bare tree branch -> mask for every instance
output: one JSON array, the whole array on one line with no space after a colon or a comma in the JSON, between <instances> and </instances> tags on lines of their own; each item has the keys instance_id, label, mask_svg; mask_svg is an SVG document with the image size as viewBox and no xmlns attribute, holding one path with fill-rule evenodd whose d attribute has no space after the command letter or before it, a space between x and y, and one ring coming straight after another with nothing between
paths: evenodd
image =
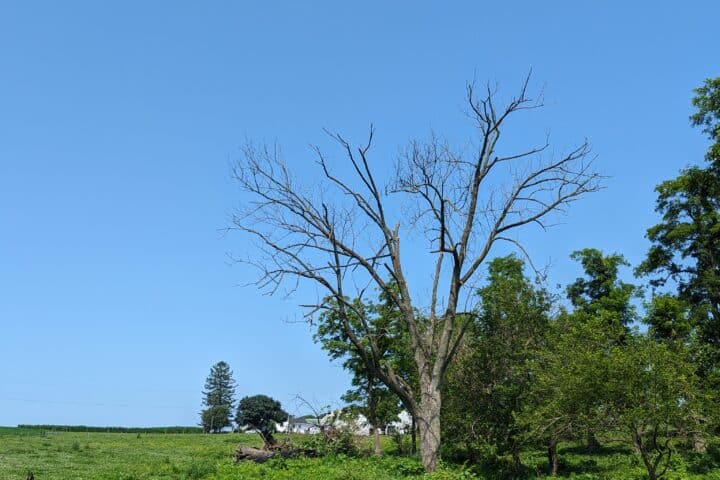
<instances>
[{"instance_id":1,"label":"bare tree branch","mask_svg":"<svg viewBox=\"0 0 720 480\"><path fill-rule=\"evenodd\" d=\"M293 292L301 281L310 281L327 294L323 301L307 305L309 315L334 308L351 343L373 375L382 381L413 409L422 431L439 439L440 386L474 314L457 311L461 297L470 297L481 267L497 242L508 242L527 254L524 246L512 233L532 224L545 230L552 225L554 216L580 198L601 188L602 177L595 172L587 141L558 158L549 153L550 140L518 152L500 152L500 137L510 116L542 107L542 99L528 96L529 74L517 95L504 105L497 104L495 89L488 85L482 93L473 85L467 87L468 111L480 137L473 154L455 152L445 141L433 135L428 142L412 142L398 158L387 190L380 190L370 157L375 129L371 126L366 143L355 148L342 135L325 131L342 150L348 168L335 170L319 147L313 147L322 180L311 190L296 183L276 146L247 146L232 173L250 199L233 218L234 227L254 239L260 255L244 260L259 270L258 287L273 295L282 284L289 282ZM398 375L384 359L377 340L387 333L376 331L353 301L361 298L368 285L375 285L398 309L412 347L420 385L411 385ZM428 303L414 300L410 293L420 289L405 276L404 267L421 260L402 256L401 239L408 241L414 229L430 241L428 270L430 283ZM413 206L408 215L390 219L400 204ZM360 319L360 328L352 328L350 317ZM437 458L422 459L430 468Z\"/></svg>"}]
</instances>

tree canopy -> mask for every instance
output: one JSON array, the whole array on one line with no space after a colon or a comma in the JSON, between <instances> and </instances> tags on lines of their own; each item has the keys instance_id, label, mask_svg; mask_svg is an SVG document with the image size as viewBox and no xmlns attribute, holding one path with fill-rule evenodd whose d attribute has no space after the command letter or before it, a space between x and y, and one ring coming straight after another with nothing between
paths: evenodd
<instances>
[{"instance_id":1,"label":"tree canopy","mask_svg":"<svg viewBox=\"0 0 720 480\"><path fill-rule=\"evenodd\" d=\"M524 262L514 255L492 259L488 264L487 284L477 291L480 302L475 314L475 321L468 330L455 364L450 370L446 384L446 400L443 411L446 437L454 447L445 449L457 457L477 461L491 445L499 455L508 454L512 456L516 473L521 469L519 453L524 441L523 428L517 421L517 416L524 407L530 387L534 381L529 366L544 343L552 308L552 298L542 285L527 277L524 272Z\"/></svg>"},{"instance_id":2,"label":"tree canopy","mask_svg":"<svg viewBox=\"0 0 720 480\"><path fill-rule=\"evenodd\" d=\"M272 433L275 431L275 424L288 419L288 415L282 408L280 402L268 396L259 394L261 395L248 396L244 397L239 401L235 419L238 427L250 427L258 431L266 445L275 445L275 440Z\"/></svg>"}]
</instances>

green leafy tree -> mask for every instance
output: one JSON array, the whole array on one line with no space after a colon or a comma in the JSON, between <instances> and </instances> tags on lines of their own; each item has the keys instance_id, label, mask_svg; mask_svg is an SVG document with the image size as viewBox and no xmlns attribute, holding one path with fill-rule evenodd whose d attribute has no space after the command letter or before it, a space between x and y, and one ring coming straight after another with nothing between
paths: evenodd
<instances>
[{"instance_id":1,"label":"green leafy tree","mask_svg":"<svg viewBox=\"0 0 720 480\"><path fill-rule=\"evenodd\" d=\"M322 314L314 340L319 342L333 360L343 359L343 367L352 373L352 388L345 393L343 397L358 413L362 413L368 420L374 430L374 445L376 455L381 455L382 449L379 434L380 430L392 421L397 419L401 403L399 397L386 386L368 366L364 358L374 355L406 381L412 384L412 357L409 344L401 327L399 310L388 295L381 293L377 304L356 299L353 303L354 307L347 316L347 326L335 309L330 309ZM386 334L374 344L364 343L361 350L348 338L348 332L359 337L366 326L382 331ZM373 352L371 348L378 349Z\"/></svg>"},{"instance_id":2,"label":"green leafy tree","mask_svg":"<svg viewBox=\"0 0 720 480\"><path fill-rule=\"evenodd\" d=\"M516 415L524 408L529 388L534 381L527 366L543 346L552 305L551 298L547 291L530 280L524 273L524 262L513 255L494 259L488 264L488 283L478 291L480 305L476 313L476 320L466 334L465 339L458 353L458 359L448 374L443 418L448 446L472 461L476 461L489 449L499 455L511 455L516 473L521 469L520 452L523 445L523 426L517 422Z\"/></svg>"},{"instance_id":3,"label":"green leafy tree","mask_svg":"<svg viewBox=\"0 0 720 480\"><path fill-rule=\"evenodd\" d=\"M226 405L217 405L215 406L209 407L203 410L201 414L201 424L205 433L214 432L216 433L220 431L226 426L230 425L229 420L231 413L230 406Z\"/></svg>"},{"instance_id":4,"label":"green leafy tree","mask_svg":"<svg viewBox=\"0 0 720 480\"><path fill-rule=\"evenodd\" d=\"M609 324L605 318L579 313L561 312L549 325L544 347L528 363L529 375L533 380L529 387L523 409L516 417L516 421L521 425L528 441L541 443L547 446L549 470L554 475L559 469L558 444L565 440L578 440L589 431L594 432L603 430L608 419L604 411L605 380L609 373L608 354L614 348L619 348L616 339L621 335L627 335L625 327L618 323ZM584 316L581 322L577 316Z\"/></svg>"},{"instance_id":5,"label":"green leafy tree","mask_svg":"<svg viewBox=\"0 0 720 480\"><path fill-rule=\"evenodd\" d=\"M716 165L720 162L720 77L712 79L707 79L703 85L695 90L696 95L692 101L693 105L697 108L697 112L690 117L693 126L699 126L703 127L703 132L707 134L710 140L714 142L709 149L705 159Z\"/></svg>"},{"instance_id":6,"label":"green leafy tree","mask_svg":"<svg viewBox=\"0 0 720 480\"><path fill-rule=\"evenodd\" d=\"M579 322L591 317L601 319L606 323L605 330L616 334L615 340L618 344L623 344L628 333L628 326L637 319L636 309L631 302L632 297L638 296L638 290L636 286L619 280L619 267L629 265L622 255L616 254L605 255L599 249L587 248L572 253L571 258L579 262L582 266L584 273L584 277L579 277L566 288L567 296L574 308L575 317ZM589 450L597 450L600 446L594 433L591 429L587 436L587 446Z\"/></svg>"},{"instance_id":7,"label":"green leafy tree","mask_svg":"<svg viewBox=\"0 0 720 480\"><path fill-rule=\"evenodd\" d=\"M588 248L574 252L570 257L580 263L584 273L566 288L566 293L573 307L573 312L562 311L549 324L544 346L532 360L529 369L532 380L524 410L518 417L518 422L524 425L529 440L539 441L548 446L548 462L552 473L558 470L557 444L563 440L578 440L585 431L588 448L594 449L600 448L595 433L605 428L607 419L604 413L604 382L609 370L607 352L614 348L623 348L631 334L630 325L639 318L631 300L638 295L638 288L619 279L619 267L629 265L620 254L605 255L600 250Z\"/></svg>"},{"instance_id":8,"label":"green leafy tree","mask_svg":"<svg viewBox=\"0 0 720 480\"><path fill-rule=\"evenodd\" d=\"M690 307L691 321L703 342L713 346L720 346L720 174L715 167L708 168L690 167L683 170L677 178L663 182L656 189L658 196L656 211L662 214L662 221L647 230L647 237L652 243L645 259L637 269L637 274L651 276L650 284L655 287L662 287L672 280L671 286L675 286L678 298Z\"/></svg>"},{"instance_id":9,"label":"green leafy tree","mask_svg":"<svg viewBox=\"0 0 720 480\"><path fill-rule=\"evenodd\" d=\"M226 362L220 361L211 367L210 373L205 382L203 393L204 398L203 403L207 408L201 412L201 418L202 424L206 432L212 432L216 433L231 425L230 415L234 405L235 388L235 384L230 367ZM209 423L205 422L209 419Z\"/></svg>"},{"instance_id":10,"label":"green leafy tree","mask_svg":"<svg viewBox=\"0 0 720 480\"><path fill-rule=\"evenodd\" d=\"M701 127L712 143L705 157L707 163L703 166L691 166L681 170L677 177L663 182L656 187L657 197L655 210L662 216L661 221L646 231L651 244L645 259L636 270L637 274L650 277L650 283L655 289L667 288L671 293L662 294L655 300L654 315L649 319L655 334L668 340L689 342L702 384L703 396L711 399L720 388L720 77L707 80L696 92L693 104L698 110L690 119L693 125ZM698 415L709 423L720 424L716 401L709 401ZM695 448L701 451L705 449L703 441L698 441Z\"/></svg>"},{"instance_id":11,"label":"green leafy tree","mask_svg":"<svg viewBox=\"0 0 720 480\"><path fill-rule=\"evenodd\" d=\"M235 421L238 427L243 427L248 426L256 430L263 439L266 448L270 447L276 444L273 434L275 431L276 423L282 422L288 418L288 414L282 409L280 402L266 395L255 395L253 396L246 396L239 401Z\"/></svg>"},{"instance_id":12,"label":"green leafy tree","mask_svg":"<svg viewBox=\"0 0 720 480\"><path fill-rule=\"evenodd\" d=\"M628 348L614 346L607 356L608 368L603 399L606 417L614 421L614 427L624 433L645 467L650 480L655 480L663 476L669 469L672 455L677 447L676 442L696 427L693 402L696 397L693 366L686 361L687 357L681 350L674 349L645 335L637 334L630 337Z\"/></svg>"},{"instance_id":13,"label":"green leafy tree","mask_svg":"<svg viewBox=\"0 0 720 480\"><path fill-rule=\"evenodd\" d=\"M649 326L649 330L652 336L658 341L667 341L673 344L679 342L683 343L689 341L693 328L691 319L688 313L689 308L687 304L672 294L657 294L652 296L650 301L645 304L645 315L644 322Z\"/></svg>"},{"instance_id":14,"label":"green leafy tree","mask_svg":"<svg viewBox=\"0 0 720 480\"><path fill-rule=\"evenodd\" d=\"M614 340L623 327L615 324L611 333L602 317L590 317L584 322L578 322L569 315L562 315L554 322L547 349L529 366L534 380L525 410L518 415L518 421L526 426L529 438L544 441L548 446L548 463L552 474L556 474L559 466L557 446L560 441L578 439L585 430L618 432L640 457L650 478L654 480L663 476L670 466L670 460L679 440L698 428L694 414L695 386L694 367L681 347L673 349L669 345L657 342L650 336L633 331L627 333L623 345Z\"/></svg>"},{"instance_id":15,"label":"green leafy tree","mask_svg":"<svg viewBox=\"0 0 720 480\"><path fill-rule=\"evenodd\" d=\"M704 342L714 346L720 346L720 154L720 78L705 81L705 85L696 90L697 95L692 102L699 110L690 119L695 126L702 126L713 143L706 157L709 163L706 167L694 166L683 169L678 177L661 183L657 188L656 211L662 215L662 221L647 230L647 237L652 243L645 259L637 269L637 273L651 277L651 284L656 287L665 286L669 280L676 286L678 297L689 306L692 322Z\"/></svg>"},{"instance_id":16,"label":"green leafy tree","mask_svg":"<svg viewBox=\"0 0 720 480\"><path fill-rule=\"evenodd\" d=\"M631 303L631 299L637 295L637 287L632 284L620 281L618 277L620 266L630 266L621 254L604 255L599 249L587 248L572 253L571 258L581 263L584 273L584 277L579 277L566 288L567 296L576 310L591 316L597 316L605 318L609 324L619 324L623 326L627 326L637 319L636 309Z\"/></svg>"}]
</instances>

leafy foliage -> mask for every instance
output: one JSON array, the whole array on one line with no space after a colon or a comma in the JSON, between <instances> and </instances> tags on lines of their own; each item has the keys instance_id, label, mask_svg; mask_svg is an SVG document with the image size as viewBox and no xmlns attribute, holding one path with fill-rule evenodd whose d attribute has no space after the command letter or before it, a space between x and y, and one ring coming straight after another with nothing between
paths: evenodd
<instances>
[{"instance_id":1,"label":"leafy foliage","mask_svg":"<svg viewBox=\"0 0 720 480\"><path fill-rule=\"evenodd\" d=\"M650 284L655 288L668 287L671 292L657 295L652 301L649 320L656 337L675 343L681 342L690 346L700 379L700 395L707 399L698 415L719 428L720 424L717 397L720 386L720 78L707 80L696 92L693 104L698 110L691 118L693 126L700 126L712 142L706 157L706 166L691 166L682 170L676 178L665 181L656 187L657 197L655 210L662 215L661 221L647 230L647 238L652 242L645 259L636 270L638 274L650 277Z\"/></svg>"},{"instance_id":2,"label":"leafy foliage","mask_svg":"<svg viewBox=\"0 0 720 480\"><path fill-rule=\"evenodd\" d=\"M589 315L603 317L611 324L630 325L637 317L636 311L630 300L637 295L637 289L634 285L619 280L619 266L630 266L621 254L604 255L599 249L587 248L572 253L571 258L581 263L585 276L577 278L572 284L567 287L567 295L576 311Z\"/></svg>"},{"instance_id":3,"label":"leafy foliage","mask_svg":"<svg viewBox=\"0 0 720 480\"><path fill-rule=\"evenodd\" d=\"M400 318L401 313L388 294L381 292L378 304L365 302L358 299L353 300L354 308L346 315L349 331L335 308L323 312L314 338L333 360L343 359L343 367L352 374L352 388L343 395L343 400L349 403L353 409L365 416L374 428L380 428L397 419L400 409L400 398L378 379L376 374L368 367L369 363L363 359L374 354L386 365L409 383L415 383L413 363L409 340ZM363 336L362 332L365 328L363 322L372 329L383 332L382 336L376 339L374 345L367 342L362 345L366 351L358 349L356 345L350 341L348 331L357 333L358 339ZM370 348L375 348L376 352L371 352Z\"/></svg>"},{"instance_id":4,"label":"leafy foliage","mask_svg":"<svg viewBox=\"0 0 720 480\"><path fill-rule=\"evenodd\" d=\"M265 395L255 395L253 396L246 396L239 401L235 420L238 426L249 426L258 431L266 444L274 445L274 440L272 434L275 430L275 423L284 421L288 418L288 414L282 409L280 402Z\"/></svg>"},{"instance_id":5,"label":"leafy foliage","mask_svg":"<svg viewBox=\"0 0 720 480\"><path fill-rule=\"evenodd\" d=\"M720 77L712 79L707 79L703 85L695 90L696 95L692 101L693 105L697 108L697 112L690 117L691 121L694 126L703 126L703 132L707 134L709 138L715 142L709 149L706 159L711 162L720 162Z\"/></svg>"},{"instance_id":6,"label":"leafy foliage","mask_svg":"<svg viewBox=\"0 0 720 480\"><path fill-rule=\"evenodd\" d=\"M552 445L568 439L577 438L586 430L620 433L622 439L638 453L651 478L659 478L669 467L671 457L677 446L676 440L695 430L693 413L694 389L694 368L685 354L656 341L646 335L635 332L626 336L624 344L618 344L601 317L592 317L583 322L575 322L569 316L557 323L550 346L542 359L533 369L537 381L533 389L533 400L519 417L534 437Z\"/></svg>"},{"instance_id":7,"label":"leafy foliage","mask_svg":"<svg viewBox=\"0 0 720 480\"><path fill-rule=\"evenodd\" d=\"M710 164L706 167L692 166L681 171L678 177L664 182L657 186L656 211L662 215L662 221L647 230L647 237L652 244L645 259L637 269L637 273L652 277L651 284L657 287L665 285L671 279L677 286L678 297L687 304L690 310L692 325L696 328L703 341L720 347L720 84L720 78L706 80L706 84L696 90L697 95L692 102L699 109L691 118L692 124L704 127L704 131L714 143L711 147L706 158Z\"/></svg>"},{"instance_id":8,"label":"leafy foliage","mask_svg":"<svg viewBox=\"0 0 720 480\"><path fill-rule=\"evenodd\" d=\"M229 405L217 405L206 408L202 411L201 420L204 432L220 432L225 427L230 425L229 419L231 414Z\"/></svg>"},{"instance_id":9,"label":"leafy foliage","mask_svg":"<svg viewBox=\"0 0 720 480\"><path fill-rule=\"evenodd\" d=\"M455 454L476 461L488 455L512 454L519 468L519 455L522 444L522 427L516 422L516 414L523 409L529 387L534 381L527 367L544 342L551 305L550 295L524 275L524 263L514 255L493 259L488 266L488 284L477 292L481 300L476 321L467 333L455 363L448 375L445 406L443 411L447 454L450 448L457 449Z\"/></svg>"},{"instance_id":10,"label":"leafy foliage","mask_svg":"<svg viewBox=\"0 0 720 480\"><path fill-rule=\"evenodd\" d=\"M605 418L603 414L603 394L609 369L609 353L623 327L615 324L610 331L604 318L587 316L582 322L575 316L563 312L550 326L547 336L547 346L529 366L534 381L529 392L529 399L524 409L518 416L519 422L525 425L530 439L548 445L555 445L564 440L578 439L588 429L597 430Z\"/></svg>"},{"instance_id":11,"label":"leafy foliage","mask_svg":"<svg viewBox=\"0 0 720 480\"><path fill-rule=\"evenodd\" d=\"M672 351L666 344L658 343L644 335L634 335L628 348L613 347L608 356L608 374L605 384L603 407L605 417L614 421L619 429L625 432L646 467L649 477L653 480L665 474L670 466L671 457L675 449L675 440L695 429L692 402L695 397L694 390L695 385L693 367L680 352Z\"/></svg>"},{"instance_id":12,"label":"leafy foliage","mask_svg":"<svg viewBox=\"0 0 720 480\"><path fill-rule=\"evenodd\" d=\"M655 210L662 214L662 221L647 230L647 237L652 243L645 260L637 268L638 274L652 276L650 283L655 287L665 286L669 279L677 286L678 297L689 306L692 324L704 341L716 345L720 344L720 175L716 168L689 167L681 172L677 178L663 182L656 189L658 196Z\"/></svg>"},{"instance_id":13,"label":"leafy foliage","mask_svg":"<svg viewBox=\"0 0 720 480\"><path fill-rule=\"evenodd\" d=\"M596 249L583 249L572 254L571 258L580 262L584 274L567 287L566 292L574 308L572 312L562 311L548 326L544 348L540 350L529 366L533 382L529 386L528 400L523 411L518 416L518 420L526 429L528 439L548 445L548 461L553 472L558 468L557 445L564 440L575 440L588 433L588 444L596 441L595 433L611 427L613 415L608 415L605 382L613 367L613 352L625 349L632 340L632 332L629 327L638 317L631 300L639 292L636 287L619 279L619 267L628 264L620 254L606 255Z\"/></svg>"},{"instance_id":14,"label":"leafy foliage","mask_svg":"<svg viewBox=\"0 0 720 480\"><path fill-rule=\"evenodd\" d=\"M688 315L688 307L685 302L670 294L659 294L653 296L648 304L646 304L646 314L644 320L650 327L650 331L654 338L659 341L666 340L672 343L687 341L692 331L692 324Z\"/></svg>"}]
</instances>

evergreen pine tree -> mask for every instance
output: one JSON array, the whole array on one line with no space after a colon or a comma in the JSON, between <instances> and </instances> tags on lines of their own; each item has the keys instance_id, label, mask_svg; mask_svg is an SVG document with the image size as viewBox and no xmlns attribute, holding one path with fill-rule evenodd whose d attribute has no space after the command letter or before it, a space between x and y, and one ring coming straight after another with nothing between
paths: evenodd
<instances>
[{"instance_id":1,"label":"evergreen pine tree","mask_svg":"<svg viewBox=\"0 0 720 480\"><path fill-rule=\"evenodd\" d=\"M232 372L229 365L225 361L220 361L211 367L210 373L205 382L203 393L204 397L203 401L203 405L208 407L201 412L201 421L205 432L220 432L224 428L231 425L230 413L233 409L235 392L235 382L232 377Z\"/></svg>"}]
</instances>

